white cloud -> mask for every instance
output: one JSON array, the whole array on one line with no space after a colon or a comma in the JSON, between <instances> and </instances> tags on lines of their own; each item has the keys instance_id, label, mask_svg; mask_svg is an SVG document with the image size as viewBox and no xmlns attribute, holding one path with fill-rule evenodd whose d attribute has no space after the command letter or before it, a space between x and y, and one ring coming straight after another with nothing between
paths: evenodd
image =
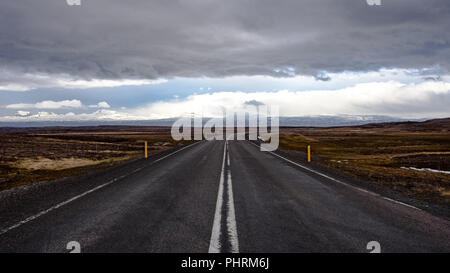
<instances>
[{"instance_id":1,"label":"white cloud","mask_svg":"<svg viewBox=\"0 0 450 273\"><path fill-rule=\"evenodd\" d=\"M5 122L21 122L28 121L26 122L41 121L84 121L119 120L137 120L142 119L141 117L133 116L127 113L110 110L101 109L91 113L86 113L76 114L72 112L62 114L58 114L53 112L41 111L35 114L30 115L26 116L6 116L0 117L0 121Z\"/></svg>"},{"instance_id":2,"label":"white cloud","mask_svg":"<svg viewBox=\"0 0 450 273\"><path fill-rule=\"evenodd\" d=\"M16 115L0 117L0 121L74 121L97 120L146 120L186 116L190 117L192 113L205 117L220 117L225 109L237 111L245 110L249 102L256 101L268 105L275 105L279 106L281 116L337 115L341 114L356 115L388 115L403 118L427 118L450 117L450 82L427 82L406 84L394 81L388 82L379 82L363 83L335 90L322 90L298 91L280 90L276 92L259 92L247 93L239 91L233 92L217 92L205 94L195 94L183 99L177 99L152 103L142 107L131 109L122 108L117 111L100 109L92 113L73 114L75 113L57 114L50 112L40 112L34 115L20 116Z\"/></svg>"},{"instance_id":3,"label":"white cloud","mask_svg":"<svg viewBox=\"0 0 450 273\"><path fill-rule=\"evenodd\" d=\"M24 85L16 83L8 83L0 85L0 91L26 91L30 90L30 88Z\"/></svg>"},{"instance_id":4,"label":"white cloud","mask_svg":"<svg viewBox=\"0 0 450 273\"><path fill-rule=\"evenodd\" d=\"M164 79L154 80L137 80L133 79L113 80L109 80L95 79L87 81L85 80L74 80L62 79L57 81L56 82L57 86L70 89L83 89L101 87L111 87L130 86L134 86L149 85L160 84L168 81Z\"/></svg>"},{"instance_id":5,"label":"white cloud","mask_svg":"<svg viewBox=\"0 0 450 273\"><path fill-rule=\"evenodd\" d=\"M100 102L94 105L89 105L90 108L108 108L112 107L105 101L101 101L103 102Z\"/></svg>"},{"instance_id":6,"label":"white cloud","mask_svg":"<svg viewBox=\"0 0 450 273\"><path fill-rule=\"evenodd\" d=\"M390 115L398 117L414 118L442 116L450 116L450 82L425 82L417 84L405 84L392 81L388 82L375 82L359 84L350 87L334 90L293 91L285 90L274 92L259 92L247 93L238 91L234 92L221 92L191 95L184 100L164 101L153 103L133 111L135 115L156 119L161 118L184 116L189 116L192 112L205 116L214 117L221 116L224 109L231 109L237 111L245 109L245 102L255 100L268 105L279 105L281 116L333 115L337 114L370 115Z\"/></svg>"},{"instance_id":7,"label":"white cloud","mask_svg":"<svg viewBox=\"0 0 450 273\"><path fill-rule=\"evenodd\" d=\"M31 113L28 111L24 111L20 110L16 112L17 114L18 115L24 117L25 116L29 116Z\"/></svg>"},{"instance_id":8,"label":"white cloud","mask_svg":"<svg viewBox=\"0 0 450 273\"><path fill-rule=\"evenodd\" d=\"M31 108L40 109L50 109L71 108L81 108L82 104L80 100L75 99L73 100L54 101L50 100L43 101L33 104L28 104L24 103L12 104L6 106L6 108L11 109L33 109Z\"/></svg>"},{"instance_id":9,"label":"white cloud","mask_svg":"<svg viewBox=\"0 0 450 273\"><path fill-rule=\"evenodd\" d=\"M53 88L55 87L71 89L86 89L90 88L130 86L152 85L165 83L168 80L164 79L151 80L145 79L119 79L115 80L99 79L95 79L85 80L77 78L67 74L56 74L34 73L30 73L19 71L14 71L0 66L0 91L27 91L38 88Z\"/></svg>"}]
</instances>

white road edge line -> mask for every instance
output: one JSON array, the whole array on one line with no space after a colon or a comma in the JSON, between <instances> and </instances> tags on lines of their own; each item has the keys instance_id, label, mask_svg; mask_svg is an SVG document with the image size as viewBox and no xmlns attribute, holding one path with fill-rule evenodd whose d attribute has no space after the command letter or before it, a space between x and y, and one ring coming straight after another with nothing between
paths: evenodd
<instances>
[{"instance_id":1,"label":"white road edge line","mask_svg":"<svg viewBox=\"0 0 450 273\"><path fill-rule=\"evenodd\" d=\"M225 163L229 168L230 164L230 161L227 147L229 142L225 141L223 154L223 158L221 174L219 184L218 194L211 236L209 248L208 253L220 253L222 246L220 242L222 213L221 213L223 205L223 192L225 176ZM227 183L227 187L228 201L226 205L227 212L227 230L230 236L231 252L234 253L239 253L239 248L235 215L234 202L232 188L231 172L228 168L227 177L228 175Z\"/></svg>"},{"instance_id":2,"label":"white road edge line","mask_svg":"<svg viewBox=\"0 0 450 273\"><path fill-rule=\"evenodd\" d=\"M0 230L0 236L29 222L38 218L52 211L70 203L100 189L113 183L139 171L145 167L141 167L134 170L129 173L113 179L92 189L78 195L51 207L25 219L9 227ZM152 162L151 162L150 166L157 162L158 162L185 149L200 142L196 142L182 148L163 157Z\"/></svg>"},{"instance_id":3,"label":"white road edge line","mask_svg":"<svg viewBox=\"0 0 450 273\"><path fill-rule=\"evenodd\" d=\"M290 160L273 152L270 151L268 152L290 163L307 170L311 172L319 175L335 182L354 189L371 195L380 197L384 199L392 202L398 204L411 208L421 211L423 210L421 209L416 207L396 200L386 197L380 195L376 193L360 188L346 183L334 178L319 172ZM259 148L259 146L250 141L248 142L255 146Z\"/></svg>"}]
</instances>

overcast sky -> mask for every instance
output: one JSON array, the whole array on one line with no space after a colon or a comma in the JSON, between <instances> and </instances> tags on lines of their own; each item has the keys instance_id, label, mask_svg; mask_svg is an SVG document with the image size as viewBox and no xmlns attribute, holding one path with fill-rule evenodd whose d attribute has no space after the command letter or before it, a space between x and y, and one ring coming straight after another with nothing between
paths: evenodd
<instances>
[{"instance_id":1,"label":"overcast sky","mask_svg":"<svg viewBox=\"0 0 450 273\"><path fill-rule=\"evenodd\" d=\"M382 0L382 6L369 6L365 0L155 0L82 0L82 6L68 6L65 0L0 1L0 121L55 120L140 119L174 117L193 112L214 115L222 108L239 109L253 100L266 104L278 104L282 115L290 116L332 114L387 115L410 118L429 118L450 116L450 2L446 0Z\"/></svg>"}]
</instances>

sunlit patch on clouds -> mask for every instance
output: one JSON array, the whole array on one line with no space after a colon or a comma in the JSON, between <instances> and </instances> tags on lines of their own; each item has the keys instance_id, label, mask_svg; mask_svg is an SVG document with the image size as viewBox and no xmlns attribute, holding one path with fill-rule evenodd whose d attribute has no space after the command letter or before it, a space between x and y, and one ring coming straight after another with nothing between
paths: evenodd
<instances>
[{"instance_id":1,"label":"sunlit patch on clouds","mask_svg":"<svg viewBox=\"0 0 450 273\"><path fill-rule=\"evenodd\" d=\"M67 100L57 101L47 100L39 102L33 104L27 103L20 103L7 105L5 108L10 109L61 109L80 108L84 107L81 101L76 99L71 100ZM94 105L89 105L88 108L109 108L111 107L105 100ZM26 112L22 111L16 112L21 116L28 116L29 111L28 114L20 114Z\"/></svg>"},{"instance_id":2,"label":"sunlit patch on clouds","mask_svg":"<svg viewBox=\"0 0 450 273\"><path fill-rule=\"evenodd\" d=\"M80 100L67 100L59 101L45 100L47 101L43 101L33 104L28 104L24 103L12 104L6 106L6 108L11 109L29 109L33 108L40 109L50 109L71 108L78 108L82 107L82 104Z\"/></svg>"},{"instance_id":3,"label":"sunlit patch on clouds","mask_svg":"<svg viewBox=\"0 0 450 273\"><path fill-rule=\"evenodd\" d=\"M280 116L332 115L343 114L389 115L408 118L418 118L432 116L450 116L450 82L429 82L405 84L392 81L387 82L376 82L359 84L341 89L333 90L294 91L282 90L275 92L255 92L247 93L239 91L233 92L221 92L192 95L183 100L163 101L149 104L145 107L132 110L134 115L156 119L183 116L189 116L193 113L204 116L213 117L222 116L224 109L231 109L235 111L244 111L249 102L258 103L258 105L276 105L280 107Z\"/></svg>"},{"instance_id":4,"label":"sunlit patch on clouds","mask_svg":"<svg viewBox=\"0 0 450 273\"><path fill-rule=\"evenodd\" d=\"M29 111L24 111L20 110L16 112L17 114L18 115L23 117L28 116L31 114Z\"/></svg>"},{"instance_id":5,"label":"sunlit patch on clouds","mask_svg":"<svg viewBox=\"0 0 450 273\"><path fill-rule=\"evenodd\" d=\"M404 118L414 118L443 117L450 116L450 83L441 81L427 81L407 84L395 81L361 83L335 90L305 90L301 91L281 90L274 92L251 92L233 91L213 92L201 94L194 94L182 99L175 99L153 102L146 105L132 108L101 109L88 113L55 113L46 111L31 113L18 106L10 107L24 112L6 116L0 117L0 121L45 121L122 120L144 120L170 118L195 115L206 117L221 117L225 110L246 111L249 105L275 105L279 106L281 116L342 115L387 115ZM59 107L68 106L82 107L82 103L76 100L64 102L41 102L29 107L38 109L42 108L55 109ZM95 107L100 108L108 108L109 104L105 102L100 102Z\"/></svg>"},{"instance_id":6,"label":"sunlit patch on clouds","mask_svg":"<svg viewBox=\"0 0 450 273\"><path fill-rule=\"evenodd\" d=\"M44 111L40 111L34 114L26 111L17 111L16 115L10 116L6 116L0 117L0 122L31 122L54 121L58 122L77 121L96 121L137 120L142 120L142 117L132 116L131 114L118 112L117 111L101 109L90 113L82 113L78 114L71 112L60 114L52 112Z\"/></svg>"},{"instance_id":7,"label":"sunlit patch on clouds","mask_svg":"<svg viewBox=\"0 0 450 273\"><path fill-rule=\"evenodd\" d=\"M158 79L154 80L146 79L99 79L93 78L88 80L77 78L67 74L60 74L30 73L26 73L19 71L15 71L4 68L0 68L0 91L19 91L23 92L39 88L55 88L78 89L99 88L101 87L106 88L110 88L124 86L136 86L160 84L167 82L167 79Z\"/></svg>"},{"instance_id":8,"label":"sunlit patch on clouds","mask_svg":"<svg viewBox=\"0 0 450 273\"><path fill-rule=\"evenodd\" d=\"M101 101L103 102L100 102L94 105L89 105L89 108L108 108L112 107L105 101Z\"/></svg>"},{"instance_id":9,"label":"sunlit patch on clouds","mask_svg":"<svg viewBox=\"0 0 450 273\"><path fill-rule=\"evenodd\" d=\"M108 87L130 86L151 85L164 83L168 81L164 79L152 80L145 80L127 79L113 80L95 79L90 80L61 80L57 81L57 86L65 88L74 88L85 89L89 88Z\"/></svg>"},{"instance_id":10,"label":"sunlit patch on clouds","mask_svg":"<svg viewBox=\"0 0 450 273\"><path fill-rule=\"evenodd\" d=\"M24 93L13 92L3 98L14 102L0 106L0 121L58 121L143 120L173 118L183 116L189 116L193 113L207 117L220 117L225 109L244 110L249 105L279 105L281 116L337 115L341 114L360 115L389 115L394 117L415 118L446 117L450 115L448 108L450 104L450 78L444 74L439 74L439 68L424 69L382 69L378 71L330 73L323 72L315 76L299 75L294 77L278 78L267 76L237 76L221 78L178 78L167 80L150 80L142 86L142 99L136 99L134 104L123 106L123 100L134 96L135 89L131 87L118 94L113 102L95 98L95 92L85 92L81 99L76 95L81 93L74 86L78 85L88 88L84 81L52 80L66 86L61 89L49 90L56 96L64 96L64 90L73 90L78 93L69 92L68 96L76 96L57 100L46 99L30 103L13 100L14 96ZM157 88L160 99L154 99L151 90ZM106 87L105 92L115 90L119 87ZM102 80L102 85L111 84L115 81L110 82ZM164 96L167 89L177 93L168 93ZM97 82L89 86L99 86ZM40 89L31 92L38 93ZM65 84L66 81L73 85Z\"/></svg>"}]
</instances>

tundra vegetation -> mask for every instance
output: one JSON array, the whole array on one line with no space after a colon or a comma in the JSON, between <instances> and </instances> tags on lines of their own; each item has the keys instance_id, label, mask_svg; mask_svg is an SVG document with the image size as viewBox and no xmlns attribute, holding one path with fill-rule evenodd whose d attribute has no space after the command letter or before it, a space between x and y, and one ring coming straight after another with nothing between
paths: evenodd
<instances>
[{"instance_id":1,"label":"tundra vegetation","mask_svg":"<svg viewBox=\"0 0 450 273\"><path fill-rule=\"evenodd\" d=\"M304 159L307 145L312 147L313 162L357 178L376 184L377 186L388 187L417 199L450 204L450 174L444 172L450 170L450 119L439 119L423 122L386 123L349 127L321 128L282 128L280 138L280 148L291 155L300 159ZM443 172L435 172L424 169L438 170Z\"/></svg>"},{"instance_id":2,"label":"tundra vegetation","mask_svg":"<svg viewBox=\"0 0 450 273\"><path fill-rule=\"evenodd\" d=\"M117 126L105 126L103 127L85 127L71 128L67 127L47 128L36 128L20 129L6 128L0 129L0 191L17 186L41 181L45 181L69 176L73 176L141 158L144 154L144 141L148 142L149 156L159 151L173 147L182 143L171 139L169 127L139 127Z\"/></svg>"}]
</instances>

